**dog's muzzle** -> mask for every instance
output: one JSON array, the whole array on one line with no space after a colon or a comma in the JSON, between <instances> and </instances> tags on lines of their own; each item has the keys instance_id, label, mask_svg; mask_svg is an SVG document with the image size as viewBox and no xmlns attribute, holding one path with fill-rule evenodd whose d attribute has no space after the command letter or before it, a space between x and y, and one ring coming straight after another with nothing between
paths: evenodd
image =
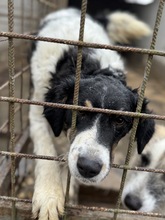
<instances>
[{"instance_id":1,"label":"dog's muzzle","mask_svg":"<svg viewBox=\"0 0 165 220\"><path fill-rule=\"evenodd\" d=\"M95 124L93 127L78 134L75 138L70 147L70 150L68 156L68 163L71 174L74 177L82 183L87 184L93 184L101 182L108 174L110 169L110 150L106 147L97 141L97 127Z\"/></svg>"}]
</instances>

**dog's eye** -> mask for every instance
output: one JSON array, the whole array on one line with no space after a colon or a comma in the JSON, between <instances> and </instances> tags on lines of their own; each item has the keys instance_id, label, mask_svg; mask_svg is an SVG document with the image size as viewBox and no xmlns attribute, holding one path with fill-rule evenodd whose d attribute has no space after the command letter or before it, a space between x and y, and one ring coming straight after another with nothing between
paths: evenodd
<instances>
[{"instance_id":1,"label":"dog's eye","mask_svg":"<svg viewBox=\"0 0 165 220\"><path fill-rule=\"evenodd\" d=\"M144 167L148 166L150 163L150 159L149 155L146 155L142 154L141 157L141 166Z\"/></svg>"},{"instance_id":2,"label":"dog's eye","mask_svg":"<svg viewBox=\"0 0 165 220\"><path fill-rule=\"evenodd\" d=\"M117 116L115 119L115 122L117 126L119 126L123 125L125 121L124 120L121 116Z\"/></svg>"}]
</instances>

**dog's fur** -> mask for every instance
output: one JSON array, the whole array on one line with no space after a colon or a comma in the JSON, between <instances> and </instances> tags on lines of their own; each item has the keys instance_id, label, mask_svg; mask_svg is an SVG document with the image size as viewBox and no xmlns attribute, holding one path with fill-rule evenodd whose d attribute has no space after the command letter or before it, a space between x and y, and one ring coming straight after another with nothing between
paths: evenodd
<instances>
[{"instance_id":1,"label":"dog's fur","mask_svg":"<svg viewBox=\"0 0 165 220\"><path fill-rule=\"evenodd\" d=\"M165 174L157 173L152 173L136 171L128 171L127 181L123 192L122 199L124 206L132 210L142 211L147 212L159 212L165 214ZM136 167L140 167L156 169L165 169L165 127L161 125L155 125L155 132L152 138L146 146L142 154L140 156L135 152L129 166Z\"/></svg>"},{"instance_id":2,"label":"dog's fur","mask_svg":"<svg viewBox=\"0 0 165 220\"><path fill-rule=\"evenodd\" d=\"M70 171L72 175L82 183L91 184L99 183L108 175L112 158L113 150L117 143L131 129L133 120L131 117L112 115L84 112L78 112L76 131L69 150L68 161ZM121 58L117 52L108 50L85 48L83 50L79 100L79 105L84 106L110 109L126 111L135 111L138 97L137 90L132 90L126 85L124 64ZM77 49L75 46L45 42L37 42L31 58L31 65L32 79L34 86L33 100L71 104L73 103L73 93L74 89ZM64 195L61 183L60 170L57 162L41 160L37 160L35 171L35 186L33 198L33 217L46 220L57 220L59 215L63 214L64 208ZM59 136L62 130L68 131L71 126L71 121L72 113L70 110L50 108L45 106L43 111L42 107L32 105L30 108L30 131L34 144L34 152L38 155L47 155L56 156L57 154L53 141L52 134ZM50 14L42 21L38 35L69 40L78 40L80 17L80 12L75 9L65 9L58 12ZM112 44L104 28L89 16L87 14L85 26L84 41L97 43ZM149 119L140 120L136 136L138 147L138 151L141 152L151 137L154 130L154 121ZM149 112L147 109L147 101L144 100L142 112ZM111 24L117 19L112 19ZM135 19L133 19L134 24L136 25ZM122 27L125 29L126 23ZM124 37L129 39L129 35ZM144 32L139 35L143 36Z\"/></svg>"}]
</instances>

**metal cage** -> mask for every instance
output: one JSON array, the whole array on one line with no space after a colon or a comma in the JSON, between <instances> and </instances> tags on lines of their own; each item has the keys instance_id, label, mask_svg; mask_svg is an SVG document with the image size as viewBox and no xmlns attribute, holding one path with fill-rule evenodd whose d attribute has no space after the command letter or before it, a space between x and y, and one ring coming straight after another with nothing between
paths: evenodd
<instances>
[{"instance_id":1,"label":"metal cage","mask_svg":"<svg viewBox=\"0 0 165 220\"><path fill-rule=\"evenodd\" d=\"M154 56L165 56L165 51L155 50L155 46L165 0L160 0L158 7L153 34L150 45L150 49L107 45L83 42L83 34L87 4L87 0L82 0L81 11L81 18L79 40L75 41L34 36L37 27L40 19L44 15L53 10L67 6L68 2L64 0L29 0L31 1L19 0L17 1L11 0L0 2L0 60L1 64L0 71L0 219L29 219L31 215L31 195L27 198L21 198L19 187L28 174L29 170L33 169L34 159L57 160L65 163L64 159L41 155L37 156L32 153L32 146L29 138L28 123L28 105L48 105L57 108L68 108L73 110L72 129L74 129L76 121L76 110L87 111L100 112L108 114L122 114L134 117L133 128L131 132L128 149L125 160L125 164L112 164L113 168L123 170L121 181L120 189L118 193L117 200L115 207L111 208L79 205L73 205L66 203L66 218L69 219L130 219L160 219L165 218L165 215L157 213L150 213L125 210L121 209L121 197L125 182L127 170L135 170L159 173L165 173L165 170L158 170L129 167L129 164L139 118L152 118L158 120L165 120L165 115L147 114L140 114L145 91L147 87L150 76L151 68ZM138 53L147 55L147 59L142 82L139 91L139 98L136 112L132 113L103 109L82 107L78 106L79 83L81 68L82 47L101 48L111 50L116 50L122 52ZM28 54L31 40L53 42L72 45L76 45L78 49L76 77L76 81L73 105L67 105L55 103L38 102L29 100L31 83L30 78L30 73L28 61Z\"/></svg>"}]
</instances>

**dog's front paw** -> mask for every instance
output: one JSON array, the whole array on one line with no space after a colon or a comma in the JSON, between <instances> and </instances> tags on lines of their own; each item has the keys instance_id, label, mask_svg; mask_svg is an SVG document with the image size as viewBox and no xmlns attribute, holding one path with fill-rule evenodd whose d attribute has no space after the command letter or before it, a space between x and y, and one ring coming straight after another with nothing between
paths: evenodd
<instances>
[{"instance_id":1,"label":"dog's front paw","mask_svg":"<svg viewBox=\"0 0 165 220\"><path fill-rule=\"evenodd\" d=\"M42 192L42 194L36 193L35 192L33 196L32 207L32 211L33 217L34 219L43 220L59 220L59 217L63 215L64 211L64 197L63 193L53 194L54 195L45 193L47 192Z\"/></svg>"}]
</instances>

